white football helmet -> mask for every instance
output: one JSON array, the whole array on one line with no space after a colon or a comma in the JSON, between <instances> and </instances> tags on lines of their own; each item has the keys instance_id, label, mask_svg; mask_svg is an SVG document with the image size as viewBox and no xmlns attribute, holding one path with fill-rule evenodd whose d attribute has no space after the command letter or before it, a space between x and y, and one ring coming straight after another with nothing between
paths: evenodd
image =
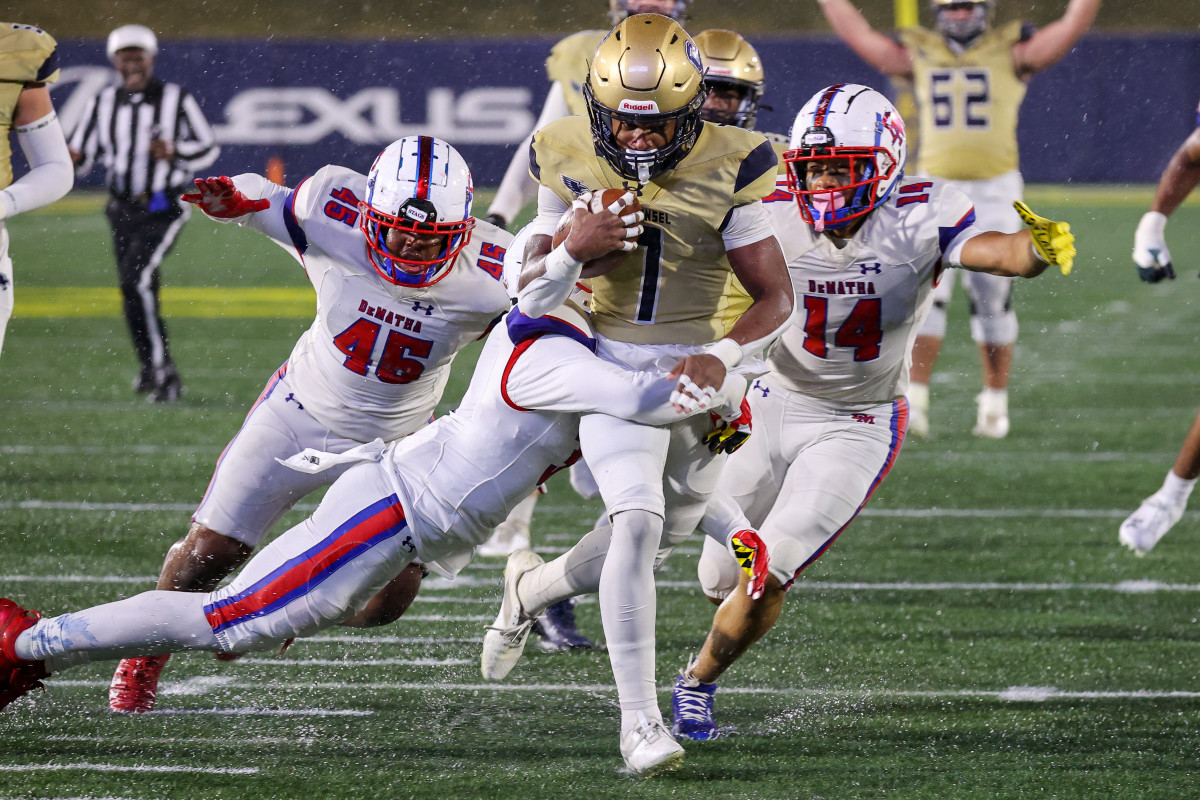
<instances>
[{"instance_id":1,"label":"white football helmet","mask_svg":"<svg viewBox=\"0 0 1200 800\"><path fill-rule=\"evenodd\" d=\"M453 260L468 242L476 221L471 217L473 190L471 174L462 156L446 142L429 136L409 136L393 142L376 159L369 172L365 199L358 204L361 215L360 227L367 240L369 258L380 275L390 282L411 287L429 286L445 277ZM424 235L444 235L445 243L439 255L428 261L403 258L387 249L386 238L389 229Z\"/></svg>"},{"instance_id":2,"label":"white football helmet","mask_svg":"<svg viewBox=\"0 0 1200 800\"><path fill-rule=\"evenodd\" d=\"M880 93L866 86L855 84L837 84L817 92L798 113L792 128L790 147L783 157L786 164L789 189L795 194L802 218L818 230L837 229L883 204L903 174L907 157L905 124L895 107ZM852 182L834 192L809 190L806 181L806 163L811 160L849 159Z\"/></svg>"}]
</instances>

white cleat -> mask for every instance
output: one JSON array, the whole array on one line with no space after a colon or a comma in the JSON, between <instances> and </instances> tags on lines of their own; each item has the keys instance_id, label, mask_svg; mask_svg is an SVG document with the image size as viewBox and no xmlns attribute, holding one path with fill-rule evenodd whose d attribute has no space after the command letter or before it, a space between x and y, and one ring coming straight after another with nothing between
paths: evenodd
<instances>
[{"instance_id":1,"label":"white cleat","mask_svg":"<svg viewBox=\"0 0 1200 800\"><path fill-rule=\"evenodd\" d=\"M1182 518L1187 501L1172 503L1159 492L1144 500L1139 508L1122 523L1119 530L1119 542L1141 557L1154 548L1161 538Z\"/></svg>"},{"instance_id":2,"label":"white cleat","mask_svg":"<svg viewBox=\"0 0 1200 800\"><path fill-rule=\"evenodd\" d=\"M506 557L519 550L528 549L531 543L530 534L528 526L522 526L506 519L495 528L491 537L476 548L476 555L483 557Z\"/></svg>"},{"instance_id":3,"label":"white cleat","mask_svg":"<svg viewBox=\"0 0 1200 800\"><path fill-rule=\"evenodd\" d=\"M986 438L1001 439L1007 436L1010 428L1006 395L997 396L989 392L983 392L975 397L978 407L976 424L972 431L973 435Z\"/></svg>"},{"instance_id":4,"label":"white cleat","mask_svg":"<svg viewBox=\"0 0 1200 800\"><path fill-rule=\"evenodd\" d=\"M543 563L543 559L531 550L523 549L515 552L509 557L504 573L503 598L497 618L484 635L481 659L481 672L484 679L491 681L503 680L519 661L535 619L524 615L517 593L518 582L523 575Z\"/></svg>"},{"instance_id":5,"label":"white cleat","mask_svg":"<svg viewBox=\"0 0 1200 800\"><path fill-rule=\"evenodd\" d=\"M661 720L649 721L642 712L638 712L639 724L621 737L620 749L628 770L644 778L675 769L682 763L685 752L682 746L677 742Z\"/></svg>"}]
</instances>

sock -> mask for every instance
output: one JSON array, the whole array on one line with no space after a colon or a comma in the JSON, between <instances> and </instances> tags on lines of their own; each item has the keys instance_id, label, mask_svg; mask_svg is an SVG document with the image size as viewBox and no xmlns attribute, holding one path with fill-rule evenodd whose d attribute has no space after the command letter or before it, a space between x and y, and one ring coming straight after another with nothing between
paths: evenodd
<instances>
[{"instance_id":1,"label":"sock","mask_svg":"<svg viewBox=\"0 0 1200 800\"><path fill-rule=\"evenodd\" d=\"M1161 490L1162 494L1174 504L1186 504L1196 484L1198 479L1187 480L1176 475L1173 468L1168 473Z\"/></svg>"},{"instance_id":2,"label":"sock","mask_svg":"<svg viewBox=\"0 0 1200 800\"><path fill-rule=\"evenodd\" d=\"M56 673L73 666L96 661L157 654L182 650L218 650L218 644L202 610L208 594L153 590L123 600L41 620L17 638L14 649L19 657L36 661L44 659L48 672Z\"/></svg>"},{"instance_id":3,"label":"sock","mask_svg":"<svg viewBox=\"0 0 1200 800\"><path fill-rule=\"evenodd\" d=\"M529 531L534 511L539 494L535 491L528 496L515 506L508 516L506 521L527 533Z\"/></svg>"},{"instance_id":4,"label":"sock","mask_svg":"<svg viewBox=\"0 0 1200 800\"><path fill-rule=\"evenodd\" d=\"M527 616L535 616L549 606L580 594L592 594L598 591L602 568L608 551L612 529L606 525L588 533L569 551L555 559L534 569L522 576L516 592L522 609Z\"/></svg>"},{"instance_id":5,"label":"sock","mask_svg":"<svg viewBox=\"0 0 1200 800\"><path fill-rule=\"evenodd\" d=\"M655 678L655 630L656 602L653 566L663 530L663 517L645 511L631 510L618 513L613 518L612 540L600 578L599 599L604 633L622 712L622 737L639 724L638 712L652 722L663 720L658 705Z\"/></svg>"},{"instance_id":6,"label":"sock","mask_svg":"<svg viewBox=\"0 0 1200 800\"><path fill-rule=\"evenodd\" d=\"M999 416L1007 416L1008 410L1006 389L996 389L984 387L979 396L980 409L982 413Z\"/></svg>"},{"instance_id":7,"label":"sock","mask_svg":"<svg viewBox=\"0 0 1200 800\"><path fill-rule=\"evenodd\" d=\"M930 393L929 384L923 383L910 382L906 392L906 396L911 406L921 410L928 410L930 402Z\"/></svg>"}]
</instances>

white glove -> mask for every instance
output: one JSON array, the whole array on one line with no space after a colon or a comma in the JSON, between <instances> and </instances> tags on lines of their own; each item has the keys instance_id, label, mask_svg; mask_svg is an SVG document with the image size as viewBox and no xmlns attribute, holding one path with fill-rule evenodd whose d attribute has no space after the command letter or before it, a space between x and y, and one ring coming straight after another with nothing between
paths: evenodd
<instances>
[{"instance_id":1,"label":"white glove","mask_svg":"<svg viewBox=\"0 0 1200 800\"><path fill-rule=\"evenodd\" d=\"M1164 279L1174 280L1176 276L1173 267L1171 256L1165 242L1164 231L1167 217L1160 212L1151 211L1144 214L1140 221L1135 233L1135 239L1132 257L1142 280L1154 284Z\"/></svg>"}]
</instances>

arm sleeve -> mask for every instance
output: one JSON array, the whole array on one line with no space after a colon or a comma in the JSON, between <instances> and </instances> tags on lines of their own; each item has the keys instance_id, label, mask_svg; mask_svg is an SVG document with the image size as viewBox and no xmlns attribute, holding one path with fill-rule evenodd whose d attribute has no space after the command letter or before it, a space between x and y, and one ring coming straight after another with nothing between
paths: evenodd
<instances>
[{"instance_id":1,"label":"arm sleeve","mask_svg":"<svg viewBox=\"0 0 1200 800\"><path fill-rule=\"evenodd\" d=\"M220 149L216 142L215 132L205 118L193 96L189 93L185 93L181 102L181 106L185 123L181 128L181 135L175 143L176 160L184 164L188 170L195 172L206 168L215 162L220 153Z\"/></svg>"},{"instance_id":2,"label":"arm sleeve","mask_svg":"<svg viewBox=\"0 0 1200 800\"><path fill-rule=\"evenodd\" d=\"M519 145L507 169L487 214L498 214L511 224L525 206L537 196L539 184L535 181L529 171L529 149L533 136L532 132ZM550 122L568 115L569 111L560 84L556 82L552 85L534 129L538 130Z\"/></svg>"},{"instance_id":3,"label":"arm sleeve","mask_svg":"<svg viewBox=\"0 0 1200 800\"><path fill-rule=\"evenodd\" d=\"M578 275L567 280L563 280L547 275L543 275L530 281L517 295L519 307L527 316L538 317L560 306L574 289ZM528 226L529 235L552 235L558 222L569 206L550 189L542 187L538 194L539 209L537 218Z\"/></svg>"},{"instance_id":4,"label":"arm sleeve","mask_svg":"<svg viewBox=\"0 0 1200 800\"><path fill-rule=\"evenodd\" d=\"M721 229L722 237L727 251L759 242L774 235L774 231L764 205L760 200L748 204L732 208Z\"/></svg>"},{"instance_id":5,"label":"arm sleeve","mask_svg":"<svg viewBox=\"0 0 1200 800\"><path fill-rule=\"evenodd\" d=\"M55 113L51 113L29 124L15 129L20 146L30 166L30 170L0 193L0 200L4 205L2 218L47 205L65 196L72 186L74 178L71 160L60 124Z\"/></svg>"}]
</instances>

